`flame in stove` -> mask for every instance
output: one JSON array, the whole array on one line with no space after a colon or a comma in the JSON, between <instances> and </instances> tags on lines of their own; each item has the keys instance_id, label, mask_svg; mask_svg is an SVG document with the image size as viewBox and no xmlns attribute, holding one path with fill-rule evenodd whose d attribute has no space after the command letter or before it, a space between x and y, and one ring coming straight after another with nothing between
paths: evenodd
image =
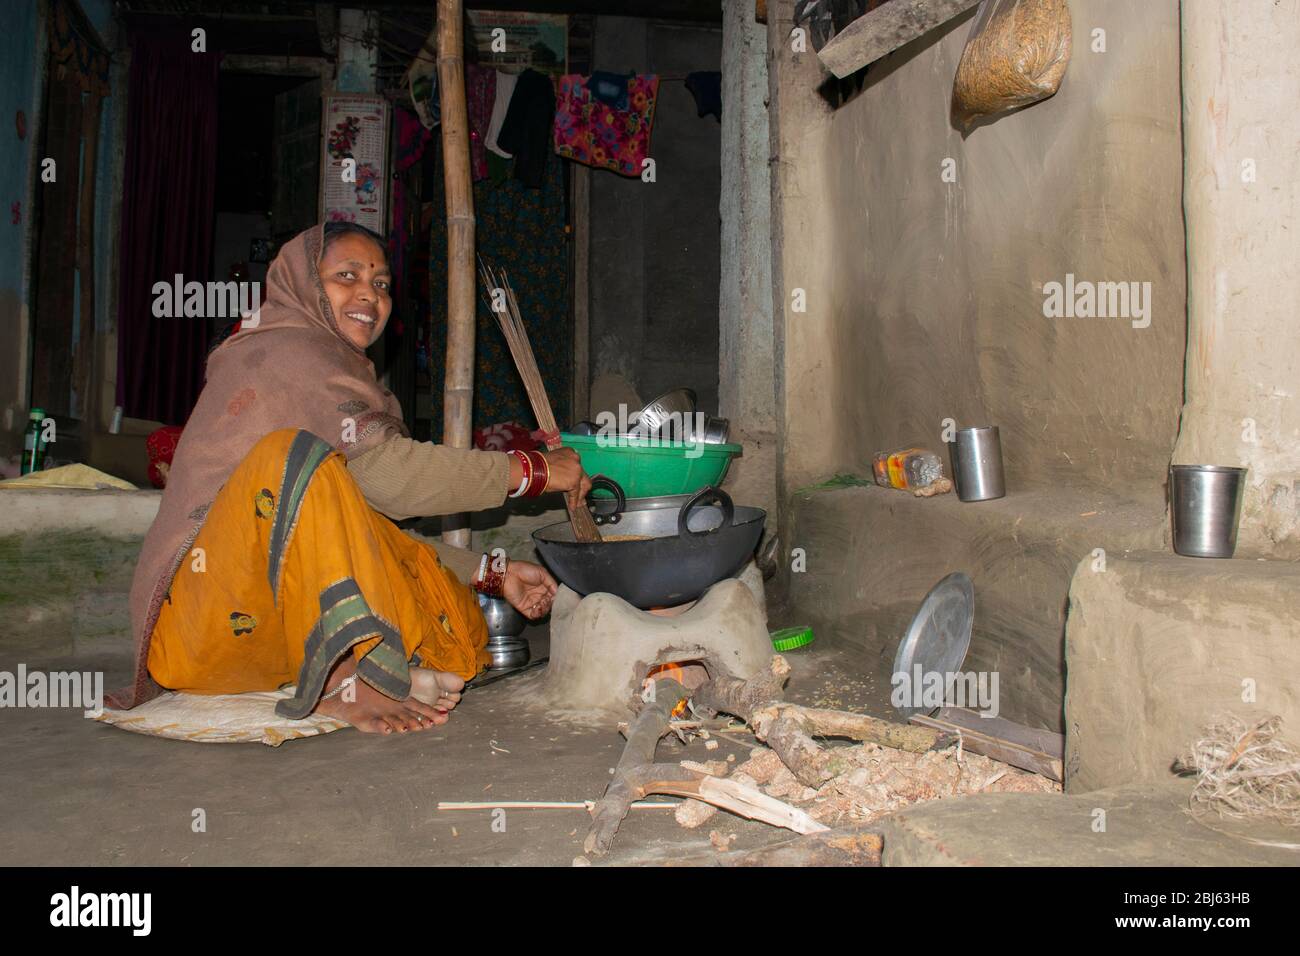
<instances>
[{"instance_id":1,"label":"flame in stove","mask_svg":"<svg viewBox=\"0 0 1300 956\"><path fill-rule=\"evenodd\" d=\"M676 663L666 663L654 666L647 674L646 680L651 681L657 679L672 679L685 686L683 667ZM670 716L676 718L683 716L687 710L687 699L682 699L673 710Z\"/></svg>"}]
</instances>

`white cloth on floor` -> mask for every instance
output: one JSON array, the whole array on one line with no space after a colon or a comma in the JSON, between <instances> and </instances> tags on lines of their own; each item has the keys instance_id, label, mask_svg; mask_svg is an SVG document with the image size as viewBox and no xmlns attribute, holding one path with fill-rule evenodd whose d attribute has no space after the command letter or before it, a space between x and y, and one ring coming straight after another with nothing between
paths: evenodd
<instances>
[{"instance_id":1,"label":"white cloth on floor","mask_svg":"<svg viewBox=\"0 0 1300 956\"><path fill-rule=\"evenodd\" d=\"M498 155L507 159L513 158L513 154L506 152L499 147L497 140L518 80L518 75L496 70L495 98L487 132L485 138L485 146Z\"/></svg>"},{"instance_id":2,"label":"white cloth on floor","mask_svg":"<svg viewBox=\"0 0 1300 956\"><path fill-rule=\"evenodd\" d=\"M105 709L97 719L127 731L178 740L217 743L261 743L275 747L287 740L320 735L350 726L344 721L316 714L297 720L281 717L275 711L276 702L293 696L294 687L287 687L275 691L255 692L233 695L202 695L179 692L167 692L130 710Z\"/></svg>"}]
</instances>

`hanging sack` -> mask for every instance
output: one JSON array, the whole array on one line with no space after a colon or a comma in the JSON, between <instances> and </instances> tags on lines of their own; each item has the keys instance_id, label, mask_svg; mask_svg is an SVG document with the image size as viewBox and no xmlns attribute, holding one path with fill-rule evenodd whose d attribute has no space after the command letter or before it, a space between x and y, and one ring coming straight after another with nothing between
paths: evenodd
<instances>
[{"instance_id":1,"label":"hanging sack","mask_svg":"<svg viewBox=\"0 0 1300 956\"><path fill-rule=\"evenodd\" d=\"M1072 24L1067 0L984 0L957 68L952 97L952 119L965 131L980 117L1003 112L1033 103L1053 95L1059 87L1070 58L1072 45Z\"/></svg>"}]
</instances>

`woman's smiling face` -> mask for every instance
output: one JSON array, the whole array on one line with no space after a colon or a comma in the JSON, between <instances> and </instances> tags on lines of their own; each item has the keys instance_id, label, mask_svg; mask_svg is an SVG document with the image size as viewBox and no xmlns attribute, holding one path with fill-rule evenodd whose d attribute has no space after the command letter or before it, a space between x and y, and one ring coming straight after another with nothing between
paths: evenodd
<instances>
[{"instance_id":1,"label":"woman's smiling face","mask_svg":"<svg viewBox=\"0 0 1300 956\"><path fill-rule=\"evenodd\" d=\"M391 311L391 278L384 251L371 239L358 233L345 233L333 239L324 250L319 271L324 290L332 308L336 324L343 335L360 349L365 350L380 336Z\"/></svg>"}]
</instances>

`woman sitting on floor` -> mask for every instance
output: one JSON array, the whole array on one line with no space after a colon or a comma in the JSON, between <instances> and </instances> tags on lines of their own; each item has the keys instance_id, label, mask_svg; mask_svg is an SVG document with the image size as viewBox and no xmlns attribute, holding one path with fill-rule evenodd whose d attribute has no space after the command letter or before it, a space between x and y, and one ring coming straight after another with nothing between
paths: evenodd
<instances>
[{"instance_id":1,"label":"woman sitting on floor","mask_svg":"<svg viewBox=\"0 0 1300 956\"><path fill-rule=\"evenodd\" d=\"M381 240L354 224L333 223L308 229L286 245L268 270L268 297L255 321L247 321L208 358L206 384L179 441L159 512L144 542L130 596L137 647L135 685L109 702L118 707L134 707L165 688L203 694L232 694L296 684L296 695L276 705L281 715L300 719L313 712L335 716L368 733L412 732L446 722L466 681L488 664L486 625L473 590L501 595L532 620L548 614L557 584L543 567L524 561L497 562L450 546L431 547L402 532L388 519L478 511L545 490L585 495L591 486L574 451L504 453L457 449L409 440L395 396L381 386L364 351L381 335L391 310L390 277Z\"/></svg>"}]
</instances>

